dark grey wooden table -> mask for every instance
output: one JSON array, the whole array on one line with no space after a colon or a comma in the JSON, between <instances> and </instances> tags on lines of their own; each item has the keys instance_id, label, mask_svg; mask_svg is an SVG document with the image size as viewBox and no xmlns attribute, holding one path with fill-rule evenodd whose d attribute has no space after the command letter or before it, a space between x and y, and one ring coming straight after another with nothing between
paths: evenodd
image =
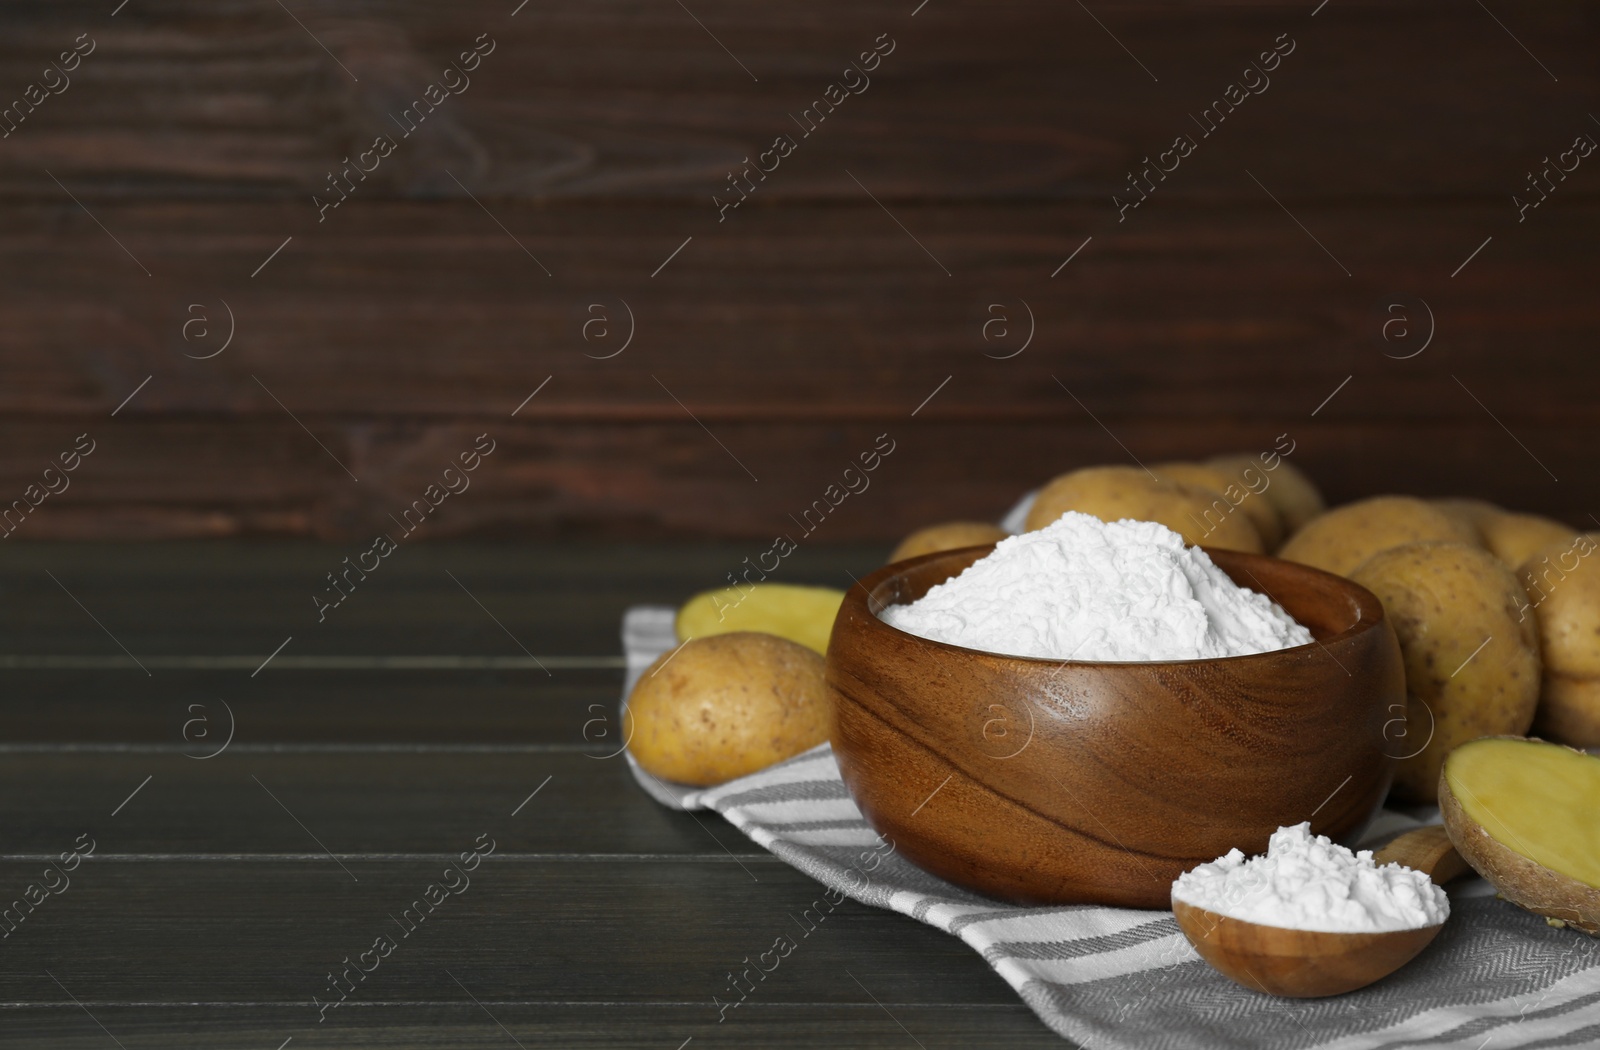
<instances>
[{"instance_id":1,"label":"dark grey wooden table","mask_svg":"<svg viewBox=\"0 0 1600 1050\"><path fill-rule=\"evenodd\" d=\"M396 551L319 623L312 598L354 547L219 543L109 546L50 544L0 547L0 905L0 1046L53 1047L634 1047L656 1050L709 1046L1064 1047L968 947L910 919L848 902L725 1022L711 1003L732 969L784 932L815 886L715 817L666 812L637 790L616 752L620 612L635 601L674 602L720 578L750 552L738 546L591 547L419 544ZM842 585L882 559L879 548L800 550L789 579ZM493 849L474 870L445 872L463 853ZM92 843L93 855L63 874L61 855ZM440 903L416 923L431 884Z\"/></svg>"}]
</instances>

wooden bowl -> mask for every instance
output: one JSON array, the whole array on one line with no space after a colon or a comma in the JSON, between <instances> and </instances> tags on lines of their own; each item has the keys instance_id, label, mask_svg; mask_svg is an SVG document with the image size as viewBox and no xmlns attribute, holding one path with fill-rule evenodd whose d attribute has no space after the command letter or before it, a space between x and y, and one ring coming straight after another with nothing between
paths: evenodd
<instances>
[{"instance_id":1,"label":"wooden bowl","mask_svg":"<svg viewBox=\"0 0 1600 1050\"><path fill-rule=\"evenodd\" d=\"M1346 933L1307 931L1258 924L1222 915L1175 900L1171 902L1179 926L1200 955L1216 969L1240 985L1274 995L1292 997L1320 997L1342 994L1367 986L1395 972L1422 951L1441 931L1444 923L1413 929L1371 933Z\"/></svg>"},{"instance_id":2,"label":"wooden bowl","mask_svg":"<svg viewBox=\"0 0 1600 1050\"><path fill-rule=\"evenodd\" d=\"M1004 900L1030 904L1087 902L1165 909L1178 874L1235 848L1261 854L1276 828L1310 819L1313 831L1337 839L1356 833L1383 801L1392 776L1385 725L1403 717L1406 701L1401 653L1376 596L1341 577L1270 557L1213 549L1207 554L1238 583L1271 596L1314 634L1313 644L1256 655L1207 660L1136 663L1054 661L985 653L914 636L887 625L875 613L887 605L911 602L993 549L985 546L936 553L883 567L847 592L828 645L826 675L834 705L833 748L846 784L867 821L911 861L946 880Z\"/></svg>"}]
</instances>

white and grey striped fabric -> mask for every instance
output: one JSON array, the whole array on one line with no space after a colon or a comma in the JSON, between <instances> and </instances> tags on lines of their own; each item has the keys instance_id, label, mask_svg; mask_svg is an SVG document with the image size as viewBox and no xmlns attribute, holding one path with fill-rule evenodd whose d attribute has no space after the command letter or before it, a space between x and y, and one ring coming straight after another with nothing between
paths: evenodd
<instances>
[{"instance_id":1,"label":"white and grey striped fabric","mask_svg":"<svg viewBox=\"0 0 1600 1050\"><path fill-rule=\"evenodd\" d=\"M827 744L720 787L701 790L663 783L628 760L640 784L654 799L677 809L714 809L759 845L819 882L864 904L889 908L957 936L979 953L1052 1030L1091 1050L1206 1050L1213 1047L1336 1050L1507 1050L1514 1047L1600 1047L1600 942L1570 929L1557 929L1501 900L1480 879L1462 879L1450 887L1452 917L1442 934L1419 958L1390 978L1355 993L1319 1000L1280 999L1241 989L1210 969L1184 940L1170 912L1087 906L1032 908L1001 904L937 879L894 854L863 819L846 789ZM624 697L649 663L676 644L670 607L634 607L624 617L623 638L628 670ZM1416 823L1416 818L1385 810L1366 833L1373 839Z\"/></svg>"}]
</instances>

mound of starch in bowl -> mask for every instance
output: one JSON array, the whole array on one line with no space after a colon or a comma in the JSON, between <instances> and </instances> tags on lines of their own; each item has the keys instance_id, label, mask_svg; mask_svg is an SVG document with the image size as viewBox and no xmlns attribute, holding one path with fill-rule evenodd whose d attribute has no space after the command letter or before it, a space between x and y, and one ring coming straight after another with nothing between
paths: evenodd
<instances>
[{"instance_id":1,"label":"mound of starch in bowl","mask_svg":"<svg viewBox=\"0 0 1600 1050\"><path fill-rule=\"evenodd\" d=\"M1449 914L1448 896L1427 875L1399 864L1375 865L1371 851L1355 853L1323 836L1311 835L1308 822L1281 828L1271 836L1267 854L1247 859L1238 849L1179 876L1172 888L1172 899L1227 917L1274 927L1336 933L1383 932L1421 928L1445 922Z\"/></svg>"},{"instance_id":2,"label":"mound of starch in bowl","mask_svg":"<svg viewBox=\"0 0 1600 1050\"><path fill-rule=\"evenodd\" d=\"M879 615L883 622L913 635L987 652L1035 658L1095 661L1165 661L1248 655L1311 643L1311 633L1268 597L1234 583L1200 548L1186 547L1180 535L1158 523L1129 520L1107 523L1084 513L1068 512L1047 527L1000 541L994 551L913 603L886 607Z\"/></svg>"}]
</instances>

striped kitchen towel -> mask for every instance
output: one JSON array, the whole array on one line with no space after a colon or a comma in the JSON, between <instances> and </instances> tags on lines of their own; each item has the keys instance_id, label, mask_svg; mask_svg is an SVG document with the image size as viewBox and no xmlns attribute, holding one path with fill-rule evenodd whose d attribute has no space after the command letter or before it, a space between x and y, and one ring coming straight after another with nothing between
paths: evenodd
<instances>
[{"instance_id":1,"label":"striped kitchen towel","mask_svg":"<svg viewBox=\"0 0 1600 1050\"><path fill-rule=\"evenodd\" d=\"M1504 1050L1515 1047L1600 1047L1600 942L1575 931L1550 927L1541 919L1496 898L1482 879L1460 879L1449 888L1453 916L1435 942L1416 960L1383 982L1344 996L1309 1000L1280 999L1239 988L1208 967L1185 941L1170 912L1093 906L1025 907L997 903L936 878L902 859L867 825L847 792L828 744L710 790L663 783L627 759L644 791L674 809L714 809L763 848L837 892L869 905L891 909L960 937L1012 986L1048 1027L1091 1050L1203 1050L1209 1048ZM628 610L622 628L628 670L624 697L650 662L676 645L671 608L642 606ZM1385 810L1366 833L1372 840L1418 823L1410 816Z\"/></svg>"}]
</instances>

